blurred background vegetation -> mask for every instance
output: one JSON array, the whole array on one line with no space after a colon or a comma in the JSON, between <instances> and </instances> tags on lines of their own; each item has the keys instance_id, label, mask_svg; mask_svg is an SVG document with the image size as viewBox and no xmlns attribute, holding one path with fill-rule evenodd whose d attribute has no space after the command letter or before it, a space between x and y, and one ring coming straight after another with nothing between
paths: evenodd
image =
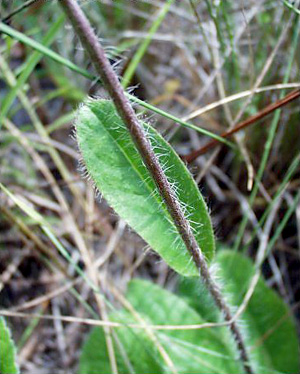
<instances>
[{"instance_id":1,"label":"blurred background vegetation","mask_svg":"<svg viewBox=\"0 0 300 374\"><path fill-rule=\"evenodd\" d=\"M19 358L23 372L38 373L67 372L76 368L80 346L88 329L77 323L62 324L60 315L70 315L80 318L89 317L95 303L90 285L79 273L82 269L89 275L89 260L97 261L103 292L111 302L115 303L107 285L112 283L123 292L128 281L135 276L149 279L171 290L175 287L177 277L113 212L99 196L95 199L94 187L83 177L76 143L72 135L76 110L87 96L97 97L105 95L95 76L88 58L56 1L37 0L33 2L2 0L0 6L1 22L0 47L0 181L12 195L14 200L2 189L0 193L0 306L13 311L32 312L41 316L34 318L13 318L9 320L18 348ZM138 98L161 110L161 115L136 103L136 110L164 135L182 156L206 145L210 137L180 125L181 119L218 135L300 87L299 65L300 57L299 38L300 20L297 0L293 4L279 0L245 1L151 0L89 0L79 2L93 25L125 87ZM268 257L263 266L263 272L268 282L292 308L299 325L300 266L300 175L299 98L238 133L232 138L235 148L224 145L204 154L189 165L209 206L220 246L241 250L252 258L262 242L266 241ZM55 320L47 321L43 316L54 316ZM167 118L170 113L176 118Z\"/></svg>"}]
</instances>

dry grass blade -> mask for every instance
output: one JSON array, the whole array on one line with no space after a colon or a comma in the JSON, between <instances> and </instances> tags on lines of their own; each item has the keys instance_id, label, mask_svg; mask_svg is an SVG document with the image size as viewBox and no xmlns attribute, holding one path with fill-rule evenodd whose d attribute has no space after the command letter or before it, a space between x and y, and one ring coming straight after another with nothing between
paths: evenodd
<instances>
[{"instance_id":1,"label":"dry grass blade","mask_svg":"<svg viewBox=\"0 0 300 374\"><path fill-rule=\"evenodd\" d=\"M238 124L232 129L225 132L221 134L221 137L227 138L253 124L254 124L261 119L265 117L276 110L286 105L300 97L300 89L296 89L287 95L283 98L271 104L260 111L256 114ZM188 155L182 156L185 161L189 163L194 161L198 157L204 154L214 147L220 144L217 140L212 140L206 145L201 148L201 149L194 151Z\"/></svg>"}]
</instances>

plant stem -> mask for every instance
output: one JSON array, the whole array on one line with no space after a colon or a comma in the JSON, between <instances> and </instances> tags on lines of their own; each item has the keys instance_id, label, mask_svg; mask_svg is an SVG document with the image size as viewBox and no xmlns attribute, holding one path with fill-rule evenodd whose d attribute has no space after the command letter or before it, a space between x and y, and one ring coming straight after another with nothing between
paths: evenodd
<instances>
[{"instance_id":1,"label":"plant stem","mask_svg":"<svg viewBox=\"0 0 300 374\"><path fill-rule=\"evenodd\" d=\"M25 9L29 7L38 1L39 0L28 0L20 6L12 11L11 13L4 17L1 21L5 23L7 22L14 16Z\"/></svg>"},{"instance_id":2,"label":"plant stem","mask_svg":"<svg viewBox=\"0 0 300 374\"><path fill-rule=\"evenodd\" d=\"M256 114L248 118L244 121L240 123L230 130L225 132L220 135L222 138L226 138L254 123L281 107L289 103L294 100L298 99L300 95L300 89L296 89L291 92L283 98L269 105L260 111ZM189 154L182 157L182 159L188 163L192 162L196 159L201 155L202 155L208 151L220 143L214 139L206 144L206 145L195 151Z\"/></svg>"},{"instance_id":3,"label":"plant stem","mask_svg":"<svg viewBox=\"0 0 300 374\"><path fill-rule=\"evenodd\" d=\"M24 34L15 30L9 26L1 22L0 23L0 35L2 33L7 35L27 45L46 56L50 58L54 61L65 66L71 70L83 76L84 77L93 81L99 81L98 77L91 74L86 70L78 66L67 59L58 54L44 45L30 38ZM135 102L141 106L145 108L169 119L185 127L190 128L202 134L213 138L218 140L223 143L229 146L234 147L233 143L227 141L221 137L205 129L184 121L172 114L141 100L127 92L124 94L131 100ZM1 107L0 116L0 129L3 117L4 119L3 109Z\"/></svg>"},{"instance_id":4,"label":"plant stem","mask_svg":"<svg viewBox=\"0 0 300 374\"><path fill-rule=\"evenodd\" d=\"M189 223L184 214L171 186L166 177L158 161L142 127L139 123L135 113L130 103L125 94L116 74L112 68L99 41L92 28L76 0L62 0L60 3L64 10L90 58L105 88L110 95L114 103L118 113L126 125L131 136L136 145L138 150L154 180L176 226L178 231L191 255L196 266L215 302L218 307L222 312L226 321L229 322L229 326L238 347L241 359L246 373L254 374L249 364L249 359L242 336L235 322L232 322L232 317L230 309L224 299L218 286L211 277L205 258L193 234Z\"/></svg>"}]
</instances>

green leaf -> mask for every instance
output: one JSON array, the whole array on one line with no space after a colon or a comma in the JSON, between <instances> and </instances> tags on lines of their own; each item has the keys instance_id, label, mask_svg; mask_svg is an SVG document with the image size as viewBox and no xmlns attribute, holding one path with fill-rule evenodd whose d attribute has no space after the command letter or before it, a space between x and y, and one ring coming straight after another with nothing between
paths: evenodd
<instances>
[{"instance_id":1,"label":"green leaf","mask_svg":"<svg viewBox=\"0 0 300 374\"><path fill-rule=\"evenodd\" d=\"M123 323L124 327L117 328L114 332L114 346L117 364L119 373L126 374L128 373L157 374L163 373L161 366L161 358L158 353L153 342L143 330L134 330L125 326L129 323L137 323L130 314L122 310L121 312L110 315L110 320ZM91 331L83 347L80 359L79 368L79 374L96 374L103 373L107 374L111 373L111 369L105 340L104 329L96 327Z\"/></svg>"},{"instance_id":2,"label":"green leaf","mask_svg":"<svg viewBox=\"0 0 300 374\"><path fill-rule=\"evenodd\" d=\"M245 312L242 316L241 328L251 360L251 365L255 373L266 374L294 374L299 372L299 344L294 323L285 304L274 291L268 288L261 277ZM244 373L231 335L226 327L185 330L152 330L159 342L165 350L179 374L235 373L240 374ZM198 281L189 277L181 290L185 289L184 298L164 290L158 286L148 282L140 280L131 281L128 286L127 299L133 307L146 322L151 325L174 325L201 324L207 321L222 322L222 317L206 295L207 291L200 287L200 294L197 290ZM138 374L159 373L170 373L156 346L142 329L114 328L133 370ZM232 307L238 307L241 303L254 273L254 267L250 260L242 255L229 251L220 251L217 256L218 275L223 281L223 288ZM103 355L105 344L102 330L97 329L92 332L85 344L81 358L81 365L84 365L85 371L80 371L81 374L111 373L107 354ZM138 323L122 309L119 314L110 315L111 320L127 323ZM117 360L121 374L134 372L126 367L121 356L121 351L115 343ZM208 305L212 308L211 314Z\"/></svg>"},{"instance_id":3,"label":"green leaf","mask_svg":"<svg viewBox=\"0 0 300 374\"><path fill-rule=\"evenodd\" d=\"M3 317L0 317L0 374L15 374L19 373L15 358L15 347L14 343L11 338L9 329L7 327Z\"/></svg>"},{"instance_id":4,"label":"green leaf","mask_svg":"<svg viewBox=\"0 0 300 374\"><path fill-rule=\"evenodd\" d=\"M271 288L270 290L261 276L252 297L245 312L242 316L242 320L245 322L246 338L255 362L261 367L268 368L264 370L257 369L256 371L268 374L275 371L282 373L291 374L300 372L299 347L299 342L297 338L296 327L288 307L280 297ZM217 261L220 267L220 272L219 276L227 282L224 285L224 290L230 297L231 305L236 306L240 305L247 291L255 269L252 263L247 257L229 250L218 252Z\"/></svg>"},{"instance_id":5,"label":"green leaf","mask_svg":"<svg viewBox=\"0 0 300 374\"><path fill-rule=\"evenodd\" d=\"M111 101L104 100L89 101L79 110L78 119L76 125L78 142L88 172L107 201L122 218L176 271L187 276L197 276L198 273L162 199L130 136L123 122L118 115ZM169 181L174 187L178 198L190 222L196 238L207 260L211 260L214 254L214 237L209 215L204 201L192 177L185 166L171 147L150 125L143 124L155 152L164 170Z\"/></svg>"},{"instance_id":6,"label":"green leaf","mask_svg":"<svg viewBox=\"0 0 300 374\"><path fill-rule=\"evenodd\" d=\"M171 358L179 374L191 374L224 373L239 374L243 373L243 369L239 361L236 360L237 354L234 343L228 330L225 326L217 328L194 329L184 330L162 330L157 333L158 338ZM134 280L129 283L127 297L132 306L142 315L146 315L151 324L160 325L178 325L202 324L206 322L203 318L180 297L150 282L139 280ZM198 303L202 302L201 298L197 298Z\"/></svg>"},{"instance_id":7,"label":"green leaf","mask_svg":"<svg viewBox=\"0 0 300 374\"><path fill-rule=\"evenodd\" d=\"M153 331L158 341L163 347L179 374L229 374L242 374L243 370L240 364L236 359L236 352L227 328L222 327L217 330L210 329L194 330L171 330ZM159 324L163 325L172 324L178 325L191 324L200 324L204 322L202 318L179 297L149 282L138 280L130 282L127 297L129 301L141 318L149 324ZM170 373L170 369L160 354L157 346L147 335L143 329L132 329L125 327L115 329L114 331L125 352L135 373L140 374L151 374ZM111 373L108 356L106 350L103 329L95 328L89 336L83 348L80 363L79 374L86 374ZM119 372L123 374L131 373L129 369L125 367L124 361L121 357L121 353L115 343L115 351ZM110 316L110 320L126 323L138 323L122 310L118 317L114 314Z\"/></svg>"},{"instance_id":8,"label":"green leaf","mask_svg":"<svg viewBox=\"0 0 300 374\"><path fill-rule=\"evenodd\" d=\"M274 291L268 288L263 278L261 276L248 305L246 310L242 316L242 324L246 342L248 347L251 347L250 352L254 366L256 372L269 374L278 372L283 373L290 374L299 372L299 345L295 325L287 306ZM232 306L239 307L248 289L255 270L253 263L246 257L241 254L228 250L222 250L217 253L215 260L218 266L218 277L223 280L223 292ZM218 319L219 312L212 309L210 313L207 306L212 304L211 297L200 288L197 281L185 278L180 281L179 288L179 294L187 300L190 305L202 315L206 315L210 321L216 322ZM201 296L202 302L197 302Z\"/></svg>"},{"instance_id":9,"label":"green leaf","mask_svg":"<svg viewBox=\"0 0 300 374\"><path fill-rule=\"evenodd\" d=\"M193 279L194 278L181 277L178 282L177 293L188 305L198 312L206 321L213 322L220 322L221 318L220 312L215 306L212 296L208 293L204 283L201 279L197 280Z\"/></svg>"}]
</instances>

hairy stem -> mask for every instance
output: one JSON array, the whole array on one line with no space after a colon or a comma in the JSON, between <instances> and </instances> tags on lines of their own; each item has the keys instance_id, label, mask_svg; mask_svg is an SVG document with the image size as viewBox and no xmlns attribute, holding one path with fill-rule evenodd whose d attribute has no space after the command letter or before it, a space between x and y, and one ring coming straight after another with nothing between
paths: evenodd
<instances>
[{"instance_id":1,"label":"hairy stem","mask_svg":"<svg viewBox=\"0 0 300 374\"><path fill-rule=\"evenodd\" d=\"M196 266L207 287L214 299L216 304L223 314L226 321L229 322L229 326L238 347L240 354L246 373L254 374L249 364L249 359L242 336L235 322L232 321L232 317L230 309L224 299L218 286L211 277L205 258L192 232L189 222L185 217L180 205L158 161L142 127L139 123L135 113L123 90L121 85L106 56L104 51L89 22L78 4L76 0L62 0L60 3L64 10L90 58L105 88L110 95L120 116L126 125L138 150L154 180L176 226L178 231L191 255Z\"/></svg>"}]
</instances>

